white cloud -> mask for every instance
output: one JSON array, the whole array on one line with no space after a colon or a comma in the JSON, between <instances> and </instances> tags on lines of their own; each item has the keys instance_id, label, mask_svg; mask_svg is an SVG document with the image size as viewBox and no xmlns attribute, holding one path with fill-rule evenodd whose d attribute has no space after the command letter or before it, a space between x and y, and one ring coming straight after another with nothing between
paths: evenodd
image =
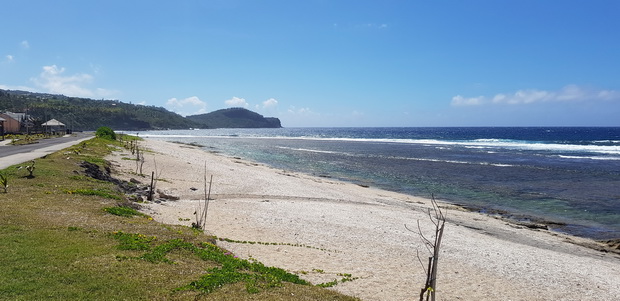
<instances>
[{"instance_id":1,"label":"white cloud","mask_svg":"<svg viewBox=\"0 0 620 301\"><path fill-rule=\"evenodd\" d=\"M230 107L242 107L247 108L249 105L244 98L233 97L232 98L225 101L225 104Z\"/></svg>"},{"instance_id":2,"label":"white cloud","mask_svg":"<svg viewBox=\"0 0 620 301\"><path fill-rule=\"evenodd\" d=\"M111 96L117 93L116 91L100 88L90 89L86 87L94 81L94 77L92 75L83 73L71 75L64 75L65 71L65 68L54 65L49 66L44 66L42 72L38 75L40 76L30 79L37 86L44 89L46 93L61 94L71 96L92 98L107 97Z\"/></svg>"},{"instance_id":3,"label":"white cloud","mask_svg":"<svg viewBox=\"0 0 620 301\"><path fill-rule=\"evenodd\" d=\"M20 44L23 49L29 49L30 47L29 42L26 40L25 40L20 43Z\"/></svg>"},{"instance_id":4,"label":"white cloud","mask_svg":"<svg viewBox=\"0 0 620 301\"><path fill-rule=\"evenodd\" d=\"M501 93L489 98L484 96L466 98L460 95L454 96L451 103L455 106L470 106L490 104L509 104L513 105L526 104L545 102L589 101L602 100L620 100L620 92L612 90L600 90L590 89L574 85L568 85L557 91L551 91L532 89L519 90L511 94L507 94Z\"/></svg>"},{"instance_id":5,"label":"white cloud","mask_svg":"<svg viewBox=\"0 0 620 301\"><path fill-rule=\"evenodd\" d=\"M263 104L263 108L269 108L274 107L278 105L278 101L276 99L272 98L271 98L269 99L268 99L261 104Z\"/></svg>"},{"instance_id":6,"label":"white cloud","mask_svg":"<svg viewBox=\"0 0 620 301\"><path fill-rule=\"evenodd\" d=\"M14 59L15 58L11 55L6 55L5 57L7 62L12 62Z\"/></svg>"},{"instance_id":7,"label":"white cloud","mask_svg":"<svg viewBox=\"0 0 620 301\"><path fill-rule=\"evenodd\" d=\"M38 77L30 79L36 84L51 93L72 95L73 96L79 96L92 97L94 93L91 91L82 87L82 85L91 83L93 79L89 74L77 74L69 76L64 76L65 68L60 68L55 65L50 66L44 66L42 71Z\"/></svg>"},{"instance_id":8,"label":"white cloud","mask_svg":"<svg viewBox=\"0 0 620 301\"><path fill-rule=\"evenodd\" d=\"M196 96L186 98L182 99L172 98L168 99L166 103L166 108L183 116L201 114L206 113L207 104Z\"/></svg>"}]
</instances>

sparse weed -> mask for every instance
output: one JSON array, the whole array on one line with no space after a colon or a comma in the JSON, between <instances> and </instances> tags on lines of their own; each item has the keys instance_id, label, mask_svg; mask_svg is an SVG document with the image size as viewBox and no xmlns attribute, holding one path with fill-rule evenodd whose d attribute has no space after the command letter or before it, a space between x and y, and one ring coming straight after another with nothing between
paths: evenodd
<instances>
[{"instance_id":1,"label":"sparse weed","mask_svg":"<svg viewBox=\"0 0 620 301\"><path fill-rule=\"evenodd\" d=\"M303 244L296 243L292 243L270 242L265 242L249 241L245 241L235 240L227 238L222 238L214 237L220 241L223 241L231 243L248 244L252 244L252 245L256 244L261 245L271 245L286 246L299 247L312 249L329 252L336 253L340 252L339 251L326 249L324 248L320 248Z\"/></svg>"}]
</instances>

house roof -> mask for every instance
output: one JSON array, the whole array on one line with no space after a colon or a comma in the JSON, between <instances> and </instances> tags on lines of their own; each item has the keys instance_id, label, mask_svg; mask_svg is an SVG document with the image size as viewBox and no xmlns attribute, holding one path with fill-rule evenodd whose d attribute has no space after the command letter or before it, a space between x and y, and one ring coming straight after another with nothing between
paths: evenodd
<instances>
[{"instance_id":1,"label":"house roof","mask_svg":"<svg viewBox=\"0 0 620 301\"><path fill-rule=\"evenodd\" d=\"M42 124L44 126L65 126L65 124L64 124L59 121L55 119L52 119Z\"/></svg>"},{"instance_id":2,"label":"house roof","mask_svg":"<svg viewBox=\"0 0 620 301\"><path fill-rule=\"evenodd\" d=\"M26 116L26 113L16 113L8 111L7 110L4 114L9 117L18 121L20 121L20 122L24 120Z\"/></svg>"}]
</instances>

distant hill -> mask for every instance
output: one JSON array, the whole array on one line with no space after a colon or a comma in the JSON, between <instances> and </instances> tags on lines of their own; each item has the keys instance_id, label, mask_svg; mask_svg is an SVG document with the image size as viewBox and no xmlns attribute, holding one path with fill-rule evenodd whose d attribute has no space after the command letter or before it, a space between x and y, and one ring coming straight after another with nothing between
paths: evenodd
<instances>
[{"instance_id":1,"label":"distant hill","mask_svg":"<svg viewBox=\"0 0 620 301\"><path fill-rule=\"evenodd\" d=\"M22 113L27 112L33 119L34 128L53 118L65 123L67 128L77 131L85 131L94 130L102 126L107 126L115 130L128 130L177 129L200 128L224 128L228 127L237 128L249 127L253 128L266 127L281 127L280 122L277 118L266 118L257 113L244 109L227 109L205 114L185 117L160 107L139 105L121 102L117 100L98 100L60 95L0 89L0 112L9 111Z\"/></svg>"},{"instance_id":2,"label":"distant hill","mask_svg":"<svg viewBox=\"0 0 620 301\"><path fill-rule=\"evenodd\" d=\"M185 118L209 128L282 128L279 118L269 117L265 117L255 112L253 112L244 108L230 108L218 110L210 113L188 116Z\"/></svg>"}]
</instances>

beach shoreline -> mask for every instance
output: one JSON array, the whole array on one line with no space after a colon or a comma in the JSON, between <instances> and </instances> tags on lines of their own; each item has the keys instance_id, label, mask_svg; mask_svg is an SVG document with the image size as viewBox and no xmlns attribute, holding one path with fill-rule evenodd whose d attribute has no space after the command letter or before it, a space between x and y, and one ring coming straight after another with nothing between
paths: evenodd
<instances>
[{"instance_id":1,"label":"beach shoreline","mask_svg":"<svg viewBox=\"0 0 620 301\"><path fill-rule=\"evenodd\" d=\"M242 159L211 153L194 146L146 139L139 144L150 151L145 154L144 173L156 172L161 180L157 182L157 188L164 193L180 199L145 204L144 211L163 223L191 225L198 202L204 198L205 175L214 175L206 231L222 239L220 245L241 257L257 259L267 265L276 266L298 274L313 283L325 283L349 274L353 280L338 284L332 289L365 300L401 300L417 298L426 276L416 254L423 258L428 256L418 233L407 229L416 229L419 220L422 232L430 233L432 226L426 211L431 207L430 200L334 180L276 169ZM448 215L439 264L438 297L448 300L576 300L614 300L620 298L620 256L583 247L597 242L508 222L501 218L465 210L458 206L441 203ZM136 162L122 158L132 156L125 151L108 156L118 177L128 180L133 177L145 183L148 179L135 176Z\"/></svg>"}]
</instances>

